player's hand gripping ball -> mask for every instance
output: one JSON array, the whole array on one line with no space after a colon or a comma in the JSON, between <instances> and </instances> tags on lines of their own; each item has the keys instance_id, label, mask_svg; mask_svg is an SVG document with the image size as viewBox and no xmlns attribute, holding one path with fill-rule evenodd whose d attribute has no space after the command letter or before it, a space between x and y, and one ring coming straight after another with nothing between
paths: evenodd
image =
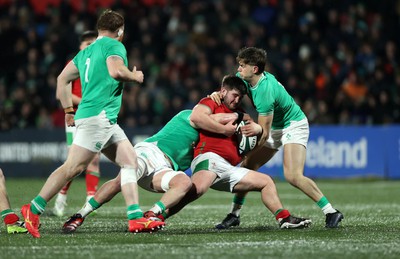
<instances>
[{"instance_id":1,"label":"player's hand gripping ball","mask_svg":"<svg viewBox=\"0 0 400 259\"><path fill-rule=\"evenodd\" d=\"M238 140L238 150L240 155L244 155L253 149L254 149L257 143L257 136L250 136L248 137L242 134L241 129L241 127L245 125L246 124L245 121L241 121L238 125L236 131L237 138Z\"/></svg>"}]
</instances>

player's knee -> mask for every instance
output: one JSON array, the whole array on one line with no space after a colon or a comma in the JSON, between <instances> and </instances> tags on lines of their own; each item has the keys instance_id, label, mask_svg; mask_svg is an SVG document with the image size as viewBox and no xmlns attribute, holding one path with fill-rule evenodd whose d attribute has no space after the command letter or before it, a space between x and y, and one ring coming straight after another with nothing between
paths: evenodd
<instances>
[{"instance_id":1,"label":"player's knee","mask_svg":"<svg viewBox=\"0 0 400 259\"><path fill-rule=\"evenodd\" d=\"M187 193L190 189L192 185L192 183L190 177L183 173L176 175L170 180L169 185L170 189L175 188L180 190L185 193Z\"/></svg>"},{"instance_id":2,"label":"player's knee","mask_svg":"<svg viewBox=\"0 0 400 259\"><path fill-rule=\"evenodd\" d=\"M161 180L161 188L166 192L170 189L174 188L175 189L179 189L184 192L186 193L190 188L191 187L191 183L190 179L184 172L180 171L172 171L172 170L165 173Z\"/></svg>"},{"instance_id":3,"label":"player's knee","mask_svg":"<svg viewBox=\"0 0 400 259\"><path fill-rule=\"evenodd\" d=\"M85 170L86 170L87 165L83 164L77 164L71 163L67 161L63 166L64 166L64 174L67 178L69 180L73 179L75 177L81 173Z\"/></svg>"},{"instance_id":4,"label":"player's knee","mask_svg":"<svg viewBox=\"0 0 400 259\"><path fill-rule=\"evenodd\" d=\"M301 180L301 178L304 176L297 174L285 174L285 178L287 182L296 187L298 186Z\"/></svg>"},{"instance_id":5,"label":"player's knee","mask_svg":"<svg viewBox=\"0 0 400 259\"><path fill-rule=\"evenodd\" d=\"M121 167L121 178L120 176L121 182L121 186L131 183L137 183L138 177L137 172L138 174L138 170L132 166L130 165L125 165Z\"/></svg>"}]
</instances>

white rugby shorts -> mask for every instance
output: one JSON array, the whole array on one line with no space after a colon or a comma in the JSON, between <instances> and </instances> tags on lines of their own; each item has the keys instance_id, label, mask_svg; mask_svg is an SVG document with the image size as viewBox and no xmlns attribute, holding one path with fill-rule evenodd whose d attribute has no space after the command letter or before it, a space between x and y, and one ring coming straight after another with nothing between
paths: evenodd
<instances>
[{"instance_id":1,"label":"white rugby shorts","mask_svg":"<svg viewBox=\"0 0 400 259\"><path fill-rule=\"evenodd\" d=\"M147 190L153 192L158 192L152 188L152 181L154 176L162 172L169 172L164 175L161 184L161 188L166 192L169 188L169 182L175 175L180 174L185 174L180 171L174 171L173 166L169 160L166 156L154 143L144 142L140 142L134 146L137 155L138 163L138 174L139 176L138 185Z\"/></svg>"},{"instance_id":2,"label":"white rugby shorts","mask_svg":"<svg viewBox=\"0 0 400 259\"><path fill-rule=\"evenodd\" d=\"M295 143L300 144L307 148L307 145L309 137L309 124L307 118L305 118L299 121L292 121L289 127L282 129L276 130L272 130L270 135L268 139L264 145L265 146L271 149L279 149L283 145L291 143Z\"/></svg>"},{"instance_id":3,"label":"white rugby shorts","mask_svg":"<svg viewBox=\"0 0 400 259\"><path fill-rule=\"evenodd\" d=\"M75 136L73 142L73 144L80 146L89 150L93 152L99 152L103 149L111 145L121 141L127 139L127 136L117 123L111 124L106 115L105 111L103 111L98 115L87 118L75 120L76 130Z\"/></svg>"},{"instance_id":4,"label":"white rugby shorts","mask_svg":"<svg viewBox=\"0 0 400 259\"><path fill-rule=\"evenodd\" d=\"M196 166L198 170L199 169L208 170L214 172L217 176L210 188L221 191L232 192L234 187L250 170L246 168L233 166L226 160L217 154L210 152L198 155L191 163L191 168L192 172L196 173Z\"/></svg>"}]
</instances>

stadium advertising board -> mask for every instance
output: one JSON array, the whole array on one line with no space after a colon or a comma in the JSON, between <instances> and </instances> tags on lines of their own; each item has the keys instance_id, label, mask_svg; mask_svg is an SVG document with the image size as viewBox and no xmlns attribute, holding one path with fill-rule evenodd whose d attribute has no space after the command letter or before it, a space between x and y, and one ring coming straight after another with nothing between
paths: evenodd
<instances>
[{"instance_id":1,"label":"stadium advertising board","mask_svg":"<svg viewBox=\"0 0 400 259\"><path fill-rule=\"evenodd\" d=\"M400 179L400 126L372 127L349 127L319 126L310 128L310 139L308 144L305 171L305 175L314 178L340 178L373 177L393 179ZM57 130L20 130L0 133L0 164L7 176L23 176L27 177L36 176L45 177L64 161L67 151L64 140L66 135L63 129ZM283 178L282 161L282 150L276 156L259 170L262 172L267 173L275 177ZM102 176L115 176L118 169L102 156ZM135 142L142 140L145 136L143 132L127 131L127 135Z\"/></svg>"},{"instance_id":2,"label":"stadium advertising board","mask_svg":"<svg viewBox=\"0 0 400 259\"><path fill-rule=\"evenodd\" d=\"M400 179L400 127L396 126L378 127L335 127L321 126L319 127L311 127L310 132L310 137L307 149L307 157L305 169L305 175L314 178L340 178L373 177L395 179ZM277 177L283 178L282 157L282 149L274 158L259 170Z\"/></svg>"}]
</instances>

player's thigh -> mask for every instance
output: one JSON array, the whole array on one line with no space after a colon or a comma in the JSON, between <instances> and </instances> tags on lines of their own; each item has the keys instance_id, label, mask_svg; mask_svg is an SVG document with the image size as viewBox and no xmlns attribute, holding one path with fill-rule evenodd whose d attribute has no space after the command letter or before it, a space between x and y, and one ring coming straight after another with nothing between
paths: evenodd
<instances>
[{"instance_id":1,"label":"player's thigh","mask_svg":"<svg viewBox=\"0 0 400 259\"><path fill-rule=\"evenodd\" d=\"M137 165L136 157L136 153L131 143L128 139L125 133L118 124L112 125L111 134L104 146L103 145L102 152L103 154L112 161L120 166L132 166L136 167Z\"/></svg>"},{"instance_id":2,"label":"player's thigh","mask_svg":"<svg viewBox=\"0 0 400 259\"><path fill-rule=\"evenodd\" d=\"M137 166L137 158L136 153L131 142L127 139L125 139L121 141L116 143L116 156L115 161L118 165L123 166Z\"/></svg>"},{"instance_id":3,"label":"player's thigh","mask_svg":"<svg viewBox=\"0 0 400 259\"><path fill-rule=\"evenodd\" d=\"M233 192L240 192L240 193L252 191L261 191L264 187L273 182L270 176L267 175L256 171L250 170L233 188Z\"/></svg>"},{"instance_id":4,"label":"player's thigh","mask_svg":"<svg viewBox=\"0 0 400 259\"><path fill-rule=\"evenodd\" d=\"M306 149L304 145L296 143L290 143L285 145L284 144L283 153L284 151L283 158L283 162L284 172L285 178L291 178L295 177L302 176L304 172L304 167L306 159Z\"/></svg>"},{"instance_id":5,"label":"player's thigh","mask_svg":"<svg viewBox=\"0 0 400 259\"><path fill-rule=\"evenodd\" d=\"M207 170L200 170L193 174L191 178L193 186L196 188L196 191L199 196L205 193L213 183L217 177L217 176L214 172Z\"/></svg>"},{"instance_id":6,"label":"player's thigh","mask_svg":"<svg viewBox=\"0 0 400 259\"><path fill-rule=\"evenodd\" d=\"M73 144L70 148L66 162L63 164L67 167L67 171L72 171L76 174L76 171L80 172L86 169L90 162L97 153L89 150L83 147Z\"/></svg>"}]
</instances>

